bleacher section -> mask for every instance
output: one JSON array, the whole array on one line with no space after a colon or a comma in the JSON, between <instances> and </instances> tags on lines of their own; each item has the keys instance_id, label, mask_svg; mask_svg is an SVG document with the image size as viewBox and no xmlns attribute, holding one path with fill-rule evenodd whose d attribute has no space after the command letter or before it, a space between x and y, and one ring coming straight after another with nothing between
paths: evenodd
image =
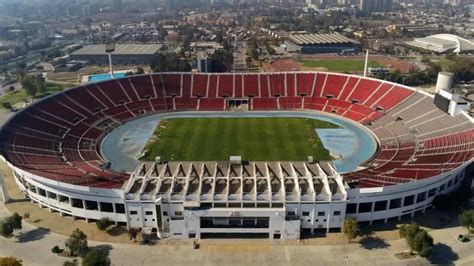
<instances>
[{"instance_id":1,"label":"bleacher section","mask_svg":"<svg viewBox=\"0 0 474 266\"><path fill-rule=\"evenodd\" d=\"M101 138L112 129L132 119L154 113L185 110L208 111L222 111L227 109L227 100L234 98L249 98L249 110L269 110L310 109L335 114L366 125L380 140L380 148L375 157L366 164L366 170L344 175L352 187L369 187L386 186L430 177L453 169L470 160L474 153L474 131L472 122L462 115L452 117L434 107L431 97L399 85L371 79L332 73L298 72L297 73L221 74L162 73L129 77L81 86L45 99L17 114L3 128L0 136L2 153L8 161L25 170L44 177L73 184L106 188L119 188L128 178L127 174L115 173L103 168L106 163L98 153Z\"/></svg>"}]
</instances>

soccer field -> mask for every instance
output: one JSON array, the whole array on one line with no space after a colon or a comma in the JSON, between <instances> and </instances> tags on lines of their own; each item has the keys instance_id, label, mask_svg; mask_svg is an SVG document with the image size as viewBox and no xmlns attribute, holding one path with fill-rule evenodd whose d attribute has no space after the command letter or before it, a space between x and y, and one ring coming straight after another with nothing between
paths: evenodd
<instances>
[{"instance_id":1,"label":"soccer field","mask_svg":"<svg viewBox=\"0 0 474 266\"><path fill-rule=\"evenodd\" d=\"M311 68L320 67L327 69L327 71L342 72L363 72L365 61L363 60L303 60L303 66ZM369 67L380 67L385 66L376 61L369 61Z\"/></svg>"},{"instance_id":2,"label":"soccer field","mask_svg":"<svg viewBox=\"0 0 474 266\"><path fill-rule=\"evenodd\" d=\"M243 160L292 161L307 160L307 156L312 156L316 160L331 160L329 152L323 145L315 130L317 128L338 128L338 126L325 121L305 118L178 118L162 120L144 149L145 155L140 159L146 161L154 161L156 156L161 156L162 160L197 161L213 161L228 160L230 155L241 155Z\"/></svg>"}]
</instances>

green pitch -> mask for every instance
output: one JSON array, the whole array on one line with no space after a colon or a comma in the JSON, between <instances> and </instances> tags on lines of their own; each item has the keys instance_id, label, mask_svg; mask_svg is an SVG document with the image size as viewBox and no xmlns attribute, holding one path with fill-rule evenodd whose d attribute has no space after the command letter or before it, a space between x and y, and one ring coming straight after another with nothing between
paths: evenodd
<instances>
[{"instance_id":1,"label":"green pitch","mask_svg":"<svg viewBox=\"0 0 474 266\"><path fill-rule=\"evenodd\" d=\"M329 71L340 72L363 72L365 61L363 60L331 60L303 60L303 66L312 68L317 67L321 67L325 68ZM385 66L377 61L369 61L368 67L380 67Z\"/></svg>"},{"instance_id":2,"label":"green pitch","mask_svg":"<svg viewBox=\"0 0 474 266\"><path fill-rule=\"evenodd\" d=\"M315 130L317 128L337 128L338 126L325 121L303 118L179 118L173 119L161 120L153 135L144 149L144 155L140 160L154 161L156 156L161 156L162 160L193 161L213 161L228 160L230 155L241 155L243 160L292 161L307 160L307 156L312 156L316 160L331 160L329 152L323 145Z\"/></svg>"}]
</instances>

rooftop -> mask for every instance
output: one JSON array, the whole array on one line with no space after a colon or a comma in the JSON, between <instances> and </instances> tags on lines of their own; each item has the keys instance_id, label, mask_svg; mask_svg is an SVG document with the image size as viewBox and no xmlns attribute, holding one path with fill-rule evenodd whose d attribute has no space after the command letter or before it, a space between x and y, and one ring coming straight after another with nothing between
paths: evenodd
<instances>
[{"instance_id":1,"label":"rooftop","mask_svg":"<svg viewBox=\"0 0 474 266\"><path fill-rule=\"evenodd\" d=\"M356 43L356 41L348 38L338 33L332 33L330 34L294 34L289 36L289 39L293 42L299 45L318 44L325 44L348 43Z\"/></svg>"},{"instance_id":2,"label":"rooftop","mask_svg":"<svg viewBox=\"0 0 474 266\"><path fill-rule=\"evenodd\" d=\"M120 55L153 55L157 53L162 49L163 45L161 44L116 44L115 51L111 54ZM105 44L100 44L98 45L87 45L71 54L75 55L106 55L105 48Z\"/></svg>"}]
</instances>

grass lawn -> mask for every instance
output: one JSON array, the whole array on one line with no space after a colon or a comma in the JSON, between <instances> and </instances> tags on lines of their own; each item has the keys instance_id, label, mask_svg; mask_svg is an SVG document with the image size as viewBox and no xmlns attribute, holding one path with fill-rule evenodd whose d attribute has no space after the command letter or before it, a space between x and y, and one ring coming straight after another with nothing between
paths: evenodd
<instances>
[{"instance_id":1,"label":"grass lawn","mask_svg":"<svg viewBox=\"0 0 474 266\"><path fill-rule=\"evenodd\" d=\"M364 60L303 60L302 62L304 67L314 68L319 67L325 68L329 71L338 72L363 72L364 66ZM385 66L377 61L369 61L369 67L380 67Z\"/></svg>"},{"instance_id":2,"label":"grass lawn","mask_svg":"<svg viewBox=\"0 0 474 266\"><path fill-rule=\"evenodd\" d=\"M0 108L3 108L3 103L8 102L13 106L14 106L21 103L26 100L33 99L30 95L28 95L24 89L20 89L12 92L10 92L0 97ZM64 90L66 87L66 85L60 85L52 83L46 83L45 86L45 90L34 97L34 100L35 99L39 99L54 93Z\"/></svg>"},{"instance_id":3,"label":"grass lawn","mask_svg":"<svg viewBox=\"0 0 474 266\"><path fill-rule=\"evenodd\" d=\"M325 149L314 128L337 128L338 126L328 122L319 120L302 118L178 118L164 120L160 122L153 136L144 149L146 154L140 160L154 161L156 156L160 156L164 160L201 161L208 161L228 160L230 155L240 155L245 160L291 161L302 160L307 160L307 156L312 156L316 160L331 160L329 151Z\"/></svg>"}]
</instances>

